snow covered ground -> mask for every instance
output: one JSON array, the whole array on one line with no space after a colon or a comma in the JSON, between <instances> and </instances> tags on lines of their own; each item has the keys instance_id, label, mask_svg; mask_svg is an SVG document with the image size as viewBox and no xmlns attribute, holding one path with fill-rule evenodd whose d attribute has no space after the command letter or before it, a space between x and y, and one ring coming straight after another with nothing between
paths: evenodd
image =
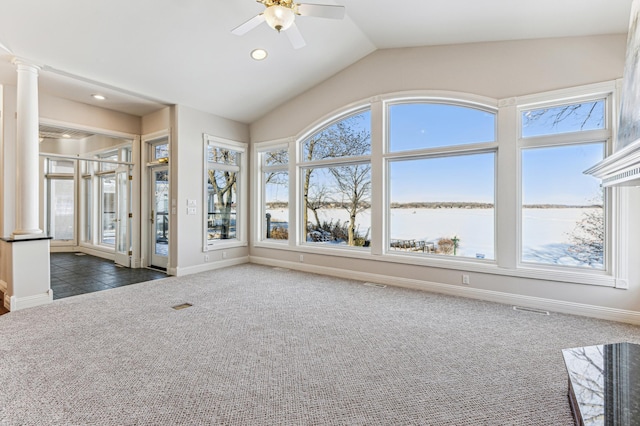
<instances>
[{"instance_id":1,"label":"snow covered ground","mask_svg":"<svg viewBox=\"0 0 640 426\"><path fill-rule=\"evenodd\" d=\"M461 239L457 255L465 257L495 259L494 234L494 209L452 209L398 208L391 210L389 221L391 239L408 240L422 240L436 242L441 238L451 238L455 236ZM584 214L593 210L585 208L559 208L555 209L523 209L523 261L578 266L585 266L567 255L567 250L570 246L570 235ZM320 221L340 220L342 222L349 220L347 212L341 209L325 209L319 211ZM371 224L370 210L358 214L357 225L360 234L364 236ZM273 221L287 221L288 209L269 210Z\"/></svg>"}]
</instances>

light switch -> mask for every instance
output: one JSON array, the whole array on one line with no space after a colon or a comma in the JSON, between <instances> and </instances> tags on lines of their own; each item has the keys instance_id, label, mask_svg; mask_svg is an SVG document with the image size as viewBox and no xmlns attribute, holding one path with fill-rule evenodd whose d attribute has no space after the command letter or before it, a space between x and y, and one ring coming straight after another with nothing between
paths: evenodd
<instances>
[{"instance_id":1,"label":"light switch","mask_svg":"<svg viewBox=\"0 0 640 426\"><path fill-rule=\"evenodd\" d=\"M196 207L197 205L197 203L195 199L188 199L187 202L187 206L190 207Z\"/></svg>"},{"instance_id":2,"label":"light switch","mask_svg":"<svg viewBox=\"0 0 640 426\"><path fill-rule=\"evenodd\" d=\"M188 215L195 215L196 213L196 208L194 207L188 207L187 212Z\"/></svg>"}]
</instances>

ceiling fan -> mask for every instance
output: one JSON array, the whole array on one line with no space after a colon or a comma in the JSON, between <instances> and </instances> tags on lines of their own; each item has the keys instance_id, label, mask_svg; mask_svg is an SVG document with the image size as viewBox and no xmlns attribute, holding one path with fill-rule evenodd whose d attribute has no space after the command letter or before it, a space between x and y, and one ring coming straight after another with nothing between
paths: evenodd
<instances>
[{"instance_id":1,"label":"ceiling fan","mask_svg":"<svg viewBox=\"0 0 640 426\"><path fill-rule=\"evenodd\" d=\"M343 19L345 12L345 6L294 3L294 0L255 0L263 4L266 8L263 12L250 19L232 30L232 34L239 35L243 35L256 27L261 23L266 21L269 26L279 32L284 32L296 50L306 45L304 39L294 21L296 15L318 17L334 19Z\"/></svg>"}]
</instances>

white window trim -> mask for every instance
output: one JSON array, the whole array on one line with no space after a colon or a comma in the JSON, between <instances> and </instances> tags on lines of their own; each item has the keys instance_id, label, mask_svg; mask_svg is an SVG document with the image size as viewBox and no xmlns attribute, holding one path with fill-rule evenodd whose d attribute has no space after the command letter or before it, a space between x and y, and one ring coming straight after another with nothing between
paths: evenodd
<instances>
[{"instance_id":1,"label":"white window trim","mask_svg":"<svg viewBox=\"0 0 640 426\"><path fill-rule=\"evenodd\" d=\"M296 205L295 227L295 238L291 239L291 219L289 223L289 241L297 246L310 247L348 252L358 252L368 253L372 251L371 247L366 248L360 247L346 247L342 246L329 248L320 244L307 242L306 226L303 222L303 214L305 208L301 205L303 197L303 175L300 171L306 168L329 168L335 166L345 166L367 164L371 164L372 182L371 206L373 211L373 200L374 196L373 185L373 123L370 132L371 147L369 155L331 158L327 159L306 161L303 157L304 153L303 144L307 138L345 119L368 111L371 115L371 120L373 121L373 104L360 102L352 104L344 108L340 109L338 113L329 115L306 129L295 139L296 161L292 163L295 170L295 189L294 198L290 198L290 204ZM373 220L370 232L374 232ZM290 171L290 185L292 176ZM290 220L292 209L290 207ZM295 200L294 204L291 200Z\"/></svg>"},{"instance_id":2,"label":"white window trim","mask_svg":"<svg viewBox=\"0 0 640 426\"><path fill-rule=\"evenodd\" d=\"M547 92L500 101L500 102L515 104L517 137L514 162L516 166L517 222L515 268L535 278L548 279L549 274L560 274L566 277L564 281L623 288L627 281L617 276L620 269L622 251L616 246L625 242L613 244L614 240L627 240L626 236L618 237L625 219L620 216L621 198L613 196L612 191L605 191L605 235L609 236L605 242L605 270L590 270L582 268L531 263L522 261L522 155L524 149L540 147L550 147L605 142L605 156L611 154L616 118L616 85L615 81L601 83ZM522 137L522 113L529 110L587 102L598 100L605 100L605 128L603 129L529 137Z\"/></svg>"},{"instance_id":3,"label":"white window trim","mask_svg":"<svg viewBox=\"0 0 640 426\"><path fill-rule=\"evenodd\" d=\"M422 259L428 259L428 264L444 262L444 265L461 262L482 265L496 265L497 249L497 193L498 171L498 122L499 124L497 102L488 98L480 97L459 93L444 93L433 92L430 97L428 94L398 97L387 97L382 103L384 120L383 127L385 128L382 155L384 174L384 179L382 183L385 189L385 201L383 205L383 235L382 254L388 257L401 257L409 255ZM392 162L404 160L416 160L467 155L483 154L490 153L494 154L494 259L479 260L469 257L450 258L439 255L432 255L403 253L396 250L391 250L389 243L391 238L390 231L390 214L389 195L390 185L388 181L389 169ZM448 105L477 110L493 114L495 118L494 141L473 143L409 150L391 151L390 146L389 123L390 119L389 114L391 106L405 104L421 104L419 103Z\"/></svg>"},{"instance_id":4,"label":"white window trim","mask_svg":"<svg viewBox=\"0 0 640 426\"><path fill-rule=\"evenodd\" d=\"M615 225L609 232L611 239L610 256L613 260L608 271L578 270L561 266L520 264L520 160L522 147L547 146L548 136L521 138L520 110L610 97L607 107L607 130L580 132L580 142L604 141L615 137L619 86L615 81L594 84L524 96L498 100L466 93L439 91L412 91L384 94L340 108L318 120L294 137L256 143L253 152L288 143L289 149L290 206L289 213L290 244L283 244L255 239L252 246L302 253L315 253L324 255L457 270L532 279L621 288L628 288L628 207L628 188L613 188L611 198L611 216ZM436 101L497 112L496 142L486 144L485 151L497 150L495 215L496 261L480 261L470 258L453 259L402 253L389 253L385 251L389 216L384 211L388 200L386 160L413 156L416 151L388 153L386 127L386 104L392 102ZM311 245L301 242L297 223L301 217L300 206L301 198L300 169L316 163L302 161L301 142L312 134L333 123L367 108L371 109L372 224L371 251ZM253 192L256 203L261 200L260 185L254 185ZM565 138L565 143L572 143L574 134L566 134L554 139ZM469 147L460 146L449 149L450 153L466 151ZM262 173L258 157L254 154L254 169ZM256 224L259 218L253 216L252 223ZM253 183L262 182L258 175ZM355 160L351 159L344 159L345 164ZM297 237L292 238L294 229ZM607 149L612 149L610 141Z\"/></svg>"},{"instance_id":5,"label":"white window trim","mask_svg":"<svg viewBox=\"0 0 640 426\"><path fill-rule=\"evenodd\" d=\"M248 245L247 236L248 234L247 229L248 223L247 219L249 182L247 177L248 173L248 144L203 133L203 169L202 173L203 179L202 220L203 252L246 246ZM240 153L240 163L236 166L232 166L216 163L216 167L222 170L230 170L235 167L239 167L239 175L237 179L237 184L238 190L236 212L236 238L228 240L215 240L209 241L207 236L208 228L207 224L208 218L208 204L207 171L209 166L209 162L207 156L207 149L210 145L220 148L229 149Z\"/></svg>"},{"instance_id":6,"label":"white window trim","mask_svg":"<svg viewBox=\"0 0 640 426\"><path fill-rule=\"evenodd\" d=\"M279 140L259 143L252 145L252 170L257 171L256 175L253 180L254 187L252 201L252 206L259 206L251 210L251 223L254 224L253 241L257 242L256 246L265 244L265 247L288 245L292 237L290 224L289 227L289 240L274 240L265 238L266 230L264 229L265 205L265 187L264 176L265 172L274 171L287 171L289 178L289 192L288 197L291 201L291 158L291 146L293 142L293 138ZM288 150L288 163L268 166L264 165L264 153L279 150ZM289 225L291 222L291 215L292 207L291 202L289 202Z\"/></svg>"},{"instance_id":7,"label":"white window trim","mask_svg":"<svg viewBox=\"0 0 640 426\"><path fill-rule=\"evenodd\" d=\"M79 203L78 194L78 184L79 180L76 177L78 173L78 161L72 159L73 167L73 172L58 172L50 173L51 161L56 160L56 156L44 157L45 171L44 175L45 183L45 202L43 203L44 225L45 232L50 236L52 232L51 227L51 217L52 211L51 186L52 180L70 180L74 182L74 190L73 194L74 198L73 213L73 238L69 240L51 240L51 246L55 247L76 246L78 239L78 207Z\"/></svg>"}]
</instances>

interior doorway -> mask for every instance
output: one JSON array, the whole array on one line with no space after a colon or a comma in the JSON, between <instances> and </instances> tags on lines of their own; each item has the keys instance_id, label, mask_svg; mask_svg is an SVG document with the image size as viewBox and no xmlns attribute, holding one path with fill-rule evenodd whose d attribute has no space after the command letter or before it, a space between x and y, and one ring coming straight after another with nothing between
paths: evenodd
<instances>
[{"instance_id":1,"label":"interior doorway","mask_svg":"<svg viewBox=\"0 0 640 426\"><path fill-rule=\"evenodd\" d=\"M111 260L118 265L129 268L134 265L133 259L140 256L138 243L137 253L133 243L139 236L140 224L133 221L133 217L139 217L134 211L133 199L139 199L140 187L132 184L132 179L139 167L133 161L135 151L139 152L139 136L118 133L108 134L94 132L88 128L79 130L51 123L40 123L40 141L41 171L44 184L42 188L43 208L41 212L41 223L46 233L52 237L51 252L80 252Z\"/></svg>"}]
</instances>

